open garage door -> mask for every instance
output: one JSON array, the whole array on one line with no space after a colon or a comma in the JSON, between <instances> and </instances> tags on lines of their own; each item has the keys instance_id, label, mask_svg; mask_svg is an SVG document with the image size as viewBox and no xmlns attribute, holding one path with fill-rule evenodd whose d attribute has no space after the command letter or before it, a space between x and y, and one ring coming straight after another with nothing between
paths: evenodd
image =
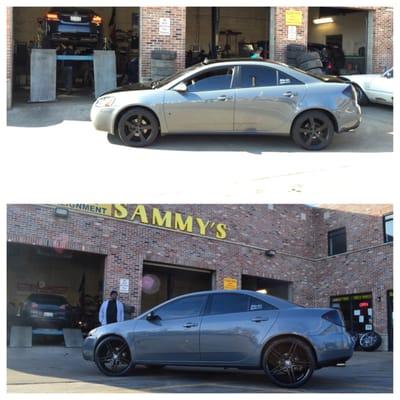
<instances>
[{"instance_id":1,"label":"open garage door","mask_svg":"<svg viewBox=\"0 0 400 400\"><path fill-rule=\"evenodd\" d=\"M361 74L366 73L369 53L368 50L368 11L358 9L331 7L309 7L309 14L308 37L308 50L320 53L323 64L323 71L328 74L336 75Z\"/></svg>"},{"instance_id":2,"label":"open garage door","mask_svg":"<svg viewBox=\"0 0 400 400\"><path fill-rule=\"evenodd\" d=\"M98 310L102 299L105 256L95 254L20 244L9 243L7 247L7 304L8 326L32 326L34 336L62 335L62 328L81 328L84 333L98 325Z\"/></svg>"},{"instance_id":3,"label":"open garage door","mask_svg":"<svg viewBox=\"0 0 400 400\"><path fill-rule=\"evenodd\" d=\"M291 282L279 280L253 276L247 275L242 275L242 289L246 290L250 290L259 291L263 293L281 298L287 300L291 301L292 297L291 288Z\"/></svg>"},{"instance_id":4,"label":"open garage door","mask_svg":"<svg viewBox=\"0 0 400 400\"><path fill-rule=\"evenodd\" d=\"M188 293L212 289L212 271L195 268L185 267L165 264L151 263L145 262L143 267L142 290L141 313L169 299Z\"/></svg>"},{"instance_id":5,"label":"open garage door","mask_svg":"<svg viewBox=\"0 0 400 400\"><path fill-rule=\"evenodd\" d=\"M261 46L263 50L262 55L268 58L269 50L270 8L264 7L187 7L186 40L186 65L189 66L201 61L206 57L211 58L222 58L249 57Z\"/></svg>"}]
</instances>

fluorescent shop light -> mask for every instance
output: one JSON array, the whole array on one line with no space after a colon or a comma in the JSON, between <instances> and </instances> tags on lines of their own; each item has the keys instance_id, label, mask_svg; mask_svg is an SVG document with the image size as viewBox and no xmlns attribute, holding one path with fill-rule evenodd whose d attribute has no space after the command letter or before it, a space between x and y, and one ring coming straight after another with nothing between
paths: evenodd
<instances>
[{"instance_id":1,"label":"fluorescent shop light","mask_svg":"<svg viewBox=\"0 0 400 400\"><path fill-rule=\"evenodd\" d=\"M313 22L315 24L319 24L330 23L334 22L334 21L332 17L324 17L326 18L322 18L314 19Z\"/></svg>"}]
</instances>

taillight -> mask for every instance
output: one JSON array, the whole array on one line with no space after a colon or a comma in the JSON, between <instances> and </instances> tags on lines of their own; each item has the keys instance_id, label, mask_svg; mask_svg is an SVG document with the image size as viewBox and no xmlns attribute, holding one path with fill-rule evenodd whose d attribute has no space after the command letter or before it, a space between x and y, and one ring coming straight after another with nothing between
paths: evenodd
<instances>
[{"instance_id":1,"label":"taillight","mask_svg":"<svg viewBox=\"0 0 400 400\"><path fill-rule=\"evenodd\" d=\"M46 15L46 19L50 21L59 21L60 19L59 20L59 15L56 13L47 13Z\"/></svg>"},{"instance_id":2,"label":"taillight","mask_svg":"<svg viewBox=\"0 0 400 400\"><path fill-rule=\"evenodd\" d=\"M355 90L351 84L348 84L344 90L343 89L343 94L350 98L354 100L356 100L356 94Z\"/></svg>"},{"instance_id":3,"label":"taillight","mask_svg":"<svg viewBox=\"0 0 400 400\"><path fill-rule=\"evenodd\" d=\"M31 303L31 309L37 309L38 308L38 304L36 303Z\"/></svg>"},{"instance_id":4,"label":"taillight","mask_svg":"<svg viewBox=\"0 0 400 400\"><path fill-rule=\"evenodd\" d=\"M100 16L94 15L92 18L91 22L96 24L98 25L102 23L102 18Z\"/></svg>"},{"instance_id":5,"label":"taillight","mask_svg":"<svg viewBox=\"0 0 400 400\"><path fill-rule=\"evenodd\" d=\"M322 315L322 318L336 325L343 327L345 326L344 321L342 314L340 310L333 309L329 311Z\"/></svg>"}]
</instances>

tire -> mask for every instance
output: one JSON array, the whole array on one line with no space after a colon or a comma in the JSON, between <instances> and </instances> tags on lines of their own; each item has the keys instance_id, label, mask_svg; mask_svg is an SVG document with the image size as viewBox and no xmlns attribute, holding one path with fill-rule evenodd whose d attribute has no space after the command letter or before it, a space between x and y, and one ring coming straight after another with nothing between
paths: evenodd
<instances>
[{"instance_id":1,"label":"tire","mask_svg":"<svg viewBox=\"0 0 400 400\"><path fill-rule=\"evenodd\" d=\"M158 138L160 130L158 120L151 111L138 107L127 110L119 119L117 131L120 138L125 145L135 147L142 147L150 145Z\"/></svg>"},{"instance_id":2,"label":"tire","mask_svg":"<svg viewBox=\"0 0 400 400\"><path fill-rule=\"evenodd\" d=\"M100 341L95 350L95 362L98 368L104 375L116 377L127 375L134 367L133 361L128 344L120 337L115 335L111 335Z\"/></svg>"},{"instance_id":3,"label":"tire","mask_svg":"<svg viewBox=\"0 0 400 400\"><path fill-rule=\"evenodd\" d=\"M264 371L268 378L276 385L287 388L296 388L304 385L311 377L315 368L315 360L311 347L301 340L292 337L278 339L270 343L265 351L263 359L263 365Z\"/></svg>"},{"instance_id":4,"label":"tire","mask_svg":"<svg viewBox=\"0 0 400 400\"><path fill-rule=\"evenodd\" d=\"M304 45L296 44L288 44L287 47L287 51L293 51L302 52L306 51L306 47Z\"/></svg>"},{"instance_id":5,"label":"tire","mask_svg":"<svg viewBox=\"0 0 400 400\"><path fill-rule=\"evenodd\" d=\"M373 351L377 349L378 349L382 342L382 338L381 337L378 333L374 332L369 332L361 335L359 339L359 345L362 350L369 352Z\"/></svg>"},{"instance_id":6,"label":"tire","mask_svg":"<svg viewBox=\"0 0 400 400\"><path fill-rule=\"evenodd\" d=\"M320 56L318 52L305 52L298 55L296 60L299 65L300 65L308 61L315 60L320 60Z\"/></svg>"},{"instance_id":7,"label":"tire","mask_svg":"<svg viewBox=\"0 0 400 400\"><path fill-rule=\"evenodd\" d=\"M305 112L296 118L292 126L291 135L292 138L296 144L308 150L321 150L329 146L332 141L335 130L334 131L334 126L329 116L323 112L315 110Z\"/></svg>"},{"instance_id":8,"label":"tire","mask_svg":"<svg viewBox=\"0 0 400 400\"><path fill-rule=\"evenodd\" d=\"M320 59L315 59L307 61L306 61L299 65L297 66L301 69L305 71L307 71L311 69L320 68L323 66L323 65Z\"/></svg>"},{"instance_id":9,"label":"tire","mask_svg":"<svg viewBox=\"0 0 400 400\"><path fill-rule=\"evenodd\" d=\"M369 104L369 100L367 96L360 86L354 83L352 83L353 86L357 94L357 101L360 106L365 106Z\"/></svg>"}]
</instances>

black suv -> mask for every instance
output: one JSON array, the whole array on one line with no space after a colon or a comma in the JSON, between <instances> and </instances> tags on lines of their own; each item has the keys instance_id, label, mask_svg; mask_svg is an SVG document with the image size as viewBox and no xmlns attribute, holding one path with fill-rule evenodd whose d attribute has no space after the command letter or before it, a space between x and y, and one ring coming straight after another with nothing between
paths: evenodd
<instances>
[{"instance_id":1,"label":"black suv","mask_svg":"<svg viewBox=\"0 0 400 400\"><path fill-rule=\"evenodd\" d=\"M40 20L44 35L42 45L45 48L54 48L61 43L77 46L92 48L101 48L103 43L103 19L92 10L83 8L61 7L56 8L51 8L46 14L44 18Z\"/></svg>"}]
</instances>

